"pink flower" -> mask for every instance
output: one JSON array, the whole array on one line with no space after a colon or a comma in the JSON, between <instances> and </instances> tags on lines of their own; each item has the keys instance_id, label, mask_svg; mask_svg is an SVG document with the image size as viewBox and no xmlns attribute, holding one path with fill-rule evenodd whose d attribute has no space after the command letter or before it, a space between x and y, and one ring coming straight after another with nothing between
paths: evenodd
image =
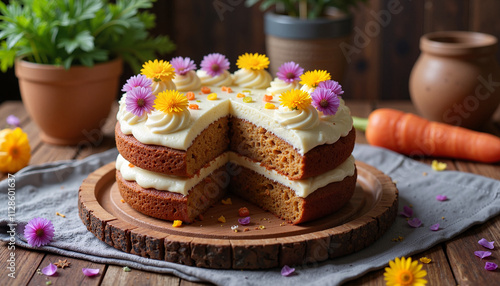
<instances>
[{"instance_id":1,"label":"pink flower","mask_svg":"<svg viewBox=\"0 0 500 286\"><path fill-rule=\"evenodd\" d=\"M246 216L248 217L238 219L239 224L243 225L247 225L250 224L250 216Z\"/></svg>"},{"instance_id":2,"label":"pink flower","mask_svg":"<svg viewBox=\"0 0 500 286\"><path fill-rule=\"evenodd\" d=\"M484 238L483 238L477 242L484 247L489 249L493 249L494 247L494 241L489 242Z\"/></svg>"},{"instance_id":3,"label":"pink flower","mask_svg":"<svg viewBox=\"0 0 500 286\"><path fill-rule=\"evenodd\" d=\"M440 224L438 223L435 224L430 226L429 229L433 231L435 231L439 230Z\"/></svg>"},{"instance_id":4,"label":"pink flower","mask_svg":"<svg viewBox=\"0 0 500 286\"><path fill-rule=\"evenodd\" d=\"M49 243L53 237L55 232L54 227L51 221L44 218L38 217L31 220L25 227L24 231L24 235L27 240L28 244L33 246L38 247L45 245Z\"/></svg>"},{"instance_id":5,"label":"pink flower","mask_svg":"<svg viewBox=\"0 0 500 286\"><path fill-rule=\"evenodd\" d=\"M226 57L224 55L217 53L211 53L213 54L205 55L200 65L202 70L206 71L207 72L209 76L213 77L217 76L221 74L225 71L229 69L230 64Z\"/></svg>"},{"instance_id":6,"label":"pink flower","mask_svg":"<svg viewBox=\"0 0 500 286\"><path fill-rule=\"evenodd\" d=\"M83 268L82 269L83 274L89 277L94 276L99 274L99 269Z\"/></svg>"},{"instance_id":7,"label":"pink flower","mask_svg":"<svg viewBox=\"0 0 500 286\"><path fill-rule=\"evenodd\" d=\"M443 195L437 195L436 198L436 200L441 201L446 201L448 199L447 196Z\"/></svg>"},{"instance_id":8,"label":"pink flower","mask_svg":"<svg viewBox=\"0 0 500 286\"><path fill-rule=\"evenodd\" d=\"M20 126L20 122L19 118L13 115L9 115L6 119L7 124L12 126L14 127L18 127Z\"/></svg>"},{"instance_id":9,"label":"pink flower","mask_svg":"<svg viewBox=\"0 0 500 286\"><path fill-rule=\"evenodd\" d=\"M283 82L291 83L300 80L300 76L304 73L304 69L299 66L299 65L292 61L285 63L281 65L276 74L279 79L285 81Z\"/></svg>"},{"instance_id":10,"label":"pink flower","mask_svg":"<svg viewBox=\"0 0 500 286\"><path fill-rule=\"evenodd\" d=\"M174 57L170 62L172 66L175 70L176 74L183 75L184 75L188 72L196 69L196 66L193 60L192 60L188 57L184 58L180 57Z\"/></svg>"},{"instance_id":11,"label":"pink flower","mask_svg":"<svg viewBox=\"0 0 500 286\"><path fill-rule=\"evenodd\" d=\"M488 251L476 251L474 252L475 256L476 256L482 259L486 257L492 256L491 255L492 253Z\"/></svg>"},{"instance_id":12,"label":"pink flower","mask_svg":"<svg viewBox=\"0 0 500 286\"><path fill-rule=\"evenodd\" d=\"M126 93L126 110L130 112L139 117L140 117L145 113L149 113L153 108L155 97L152 92L151 88L137 87Z\"/></svg>"},{"instance_id":13,"label":"pink flower","mask_svg":"<svg viewBox=\"0 0 500 286\"><path fill-rule=\"evenodd\" d=\"M485 269L489 271L493 271L497 269L498 267L499 266L495 263L491 262L486 262L485 265Z\"/></svg>"},{"instance_id":14,"label":"pink flower","mask_svg":"<svg viewBox=\"0 0 500 286\"><path fill-rule=\"evenodd\" d=\"M422 223L418 218L415 218L408 220L408 223L411 227L416 228L420 227Z\"/></svg>"},{"instance_id":15,"label":"pink flower","mask_svg":"<svg viewBox=\"0 0 500 286\"><path fill-rule=\"evenodd\" d=\"M57 268L54 264L50 263L48 266L44 267L41 271L44 275L48 276L52 276L53 275L57 272Z\"/></svg>"},{"instance_id":16,"label":"pink flower","mask_svg":"<svg viewBox=\"0 0 500 286\"><path fill-rule=\"evenodd\" d=\"M335 93L328 89L317 87L311 95L312 101L313 106L319 111L326 115L335 115L340 105L340 101L338 97Z\"/></svg>"},{"instance_id":17,"label":"pink flower","mask_svg":"<svg viewBox=\"0 0 500 286\"><path fill-rule=\"evenodd\" d=\"M131 91L133 89L137 87L141 87L148 88L152 85L152 80L148 78L144 75L140 74L140 75L133 76L129 79L127 81L125 85L123 86L122 91L125 92Z\"/></svg>"},{"instance_id":18,"label":"pink flower","mask_svg":"<svg viewBox=\"0 0 500 286\"><path fill-rule=\"evenodd\" d=\"M295 268L292 268L287 265L284 265L281 271L281 275L284 276L290 276L293 272L294 274Z\"/></svg>"},{"instance_id":19,"label":"pink flower","mask_svg":"<svg viewBox=\"0 0 500 286\"><path fill-rule=\"evenodd\" d=\"M337 95L340 95L344 93L343 89L342 91L342 87L337 81L331 80L326 80L328 81L323 81L318 84L318 88L324 88L329 89Z\"/></svg>"},{"instance_id":20,"label":"pink flower","mask_svg":"<svg viewBox=\"0 0 500 286\"><path fill-rule=\"evenodd\" d=\"M413 215L413 211L410 207L406 206L404 206L403 209L403 211L399 213L399 214L408 218L412 216Z\"/></svg>"}]
</instances>

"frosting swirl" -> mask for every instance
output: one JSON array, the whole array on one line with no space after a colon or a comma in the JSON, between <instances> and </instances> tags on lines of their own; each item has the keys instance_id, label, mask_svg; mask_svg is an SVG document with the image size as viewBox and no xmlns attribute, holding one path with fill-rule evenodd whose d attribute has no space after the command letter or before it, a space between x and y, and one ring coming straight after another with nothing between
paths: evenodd
<instances>
[{"instance_id":1,"label":"frosting swirl","mask_svg":"<svg viewBox=\"0 0 500 286\"><path fill-rule=\"evenodd\" d=\"M178 91L191 91L199 89L201 86L201 82L195 71L192 70L190 71L184 75L177 74L173 80L173 82L175 85Z\"/></svg>"},{"instance_id":2,"label":"frosting swirl","mask_svg":"<svg viewBox=\"0 0 500 286\"><path fill-rule=\"evenodd\" d=\"M172 80L167 80L169 81L153 81L152 85L151 86L153 94L155 95L166 90L175 90L176 88L176 86Z\"/></svg>"},{"instance_id":3,"label":"frosting swirl","mask_svg":"<svg viewBox=\"0 0 500 286\"><path fill-rule=\"evenodd\" d=\"M297 80L290 83L288 83L278 78L276 78L270 83L270 87L266 89L266 91L273 94L274 95L278 95L289 90L294 89L298 89L300 85Z\"/></svg>"},{"instance_id":4,"label":"frosting swirl","mask_svg":"<svg viewBox=\"0 0 500 286\"><path fill-rule=\"evenodd\" d=\"M314 107L310 105L306 109L302 110L292 110L285 106L281 106L274 112L274 116L277 121L283 126L288 129L303 130L311 129L319 125L319 118L318 113Z\"/></svg>"},{"instance_id":5,"label":"frosting swirl","mask_svg":"<svg viewBox=\"0 0 500 286\"><path fill-rule=\"evenodd\" d=\"M189 110L186 109L181 112L175 113L167 113L157 110L153 110L149 115L145 124L151 131L152 133L159 134L168 134L176 132L182 130L186 128L190 125L190 120L191 118Z\"/></svg>"},{"instance_id":6,"label":"frosting swirl","mask_svg":"<svg viewBox=\"0 0 500 286\"><path fill-rule=\"evenodd\" d=\"M247 88L263 89L269 87L270 83L271 83L272 77L266 70L258 70L240 69L234 73L233 78L236 85Z\"/></svg>"},{"instance_id":7,"label":"frosting swirl","mask_svg":"<svg viewBox=\"0 0 500 286\"><path fill-rule=\"evenodd\" d=\"M212 78L206 71L202 70L198 70L196 73L200 80L202 85L212 86L216 86L218 87L223 86L227 86L232 85L233 81L229 72L225 71L221 74Z\"/></svg>"},{"instance_id":8,"label":"frosting swirl","mask_svg":"<svg viewBox=\"0 0 500 286\"><path fill-rule=\"evenodd\" d=\"M303 85L301 88L302 91L305 91L309 93L310 94L312 94L313 93L315 89L314 87L310 87L307 85Z\"/></svg>"},{"instance_id":9,"label":"frosting swirl","mask_svg":"<svg viewBox=\"0 0 500 286\"><path fill-rule=\"evenodd\" d=\"M147 114L145 113L140 117L137 116L130 112L126 110L126 94L127 93L123 94L119 101L119 109L116 116L117 120L125 121L126 122L130 125L134 125L147 119Z\"/></svg>"}]
</instances>

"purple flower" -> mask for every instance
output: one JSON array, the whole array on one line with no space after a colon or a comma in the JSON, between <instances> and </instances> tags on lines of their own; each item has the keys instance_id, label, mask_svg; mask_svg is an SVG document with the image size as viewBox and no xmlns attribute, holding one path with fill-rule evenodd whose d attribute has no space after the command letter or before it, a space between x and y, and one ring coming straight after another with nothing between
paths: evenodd
<instances>
[{"instance_id":1,"label":"purple flower","mask_svg":"<svg viewBox=\"0 0 500 286\"><path fill-rule=\"evenodd\" d=\"M338 97L335 93L328 89L322 88L316 88L311 95L312 101L313 106L319 111L326 115L335 115L340 105L340 101Z\"/></svg>"},{"instance_id":2,"label":"purple flower","mask_svg":"<svg viewBox=\"0 0 500 286\"><path fill-rule=\"evenodd\" d=\"M9 115L6 119L7 124L12 126L14 127L18 127L20 126L20 122L19 118L13 115Z\"/></svg>"},{"instance_id":3,"label":"purple flower","mask_svg":"<svg viewBox=\"0 0 500 286\"><path fill-rule=\"evenodd\" d=\"M489 249L493 249L494 247L494 241L489 242L485 239L483 238L479 240L478 243L484 247Z\"/></svg>"},{"instance_id":4,"label":"purple flower","mask_svg":"<svg viewBox=\"0 0 500 286\"><path fill-rule=\"evenodd\" d=\"M342 91L342 87L337 81L331 80L326 80L328 81L323 81L318 84L318 88L324 88L329 89L337 95L340 95L344 93L343 89Z\"/></svg>"},{"instance_id":5,"label":"purple flower","mask_svg":"<svg viewBox=\"0 0 500 286\"><path fill-rule=\"evenodd\" d=\"M224 55L217 53L211 53L213 54L205 55L200 65L202 70L206 71L207 72L209 76L213 77L217 76L221 74L225 71L229 69L230 64L226 57Z\"/></svg>"},{"instance_id":6,"label":"purple flower","mask_svg":"<svg viewBox=\"0 0 500 286\"><path fill-rule=\"evenodd\" d=\"M446 195L437 195L436 198L436 200L441 201L446 201L448 199Z\"/></svg>"},{"instance_id":7,"label":"purple flower","mask_svg":"<svg viewBox=\"0 0 500 286\"><path fill-rule=\"evenodd\" d=\"M493 271L497 269L498 267L498 265L492 262L486 262L485 265L485 269L489 271Z\"/></svg>"},{"instance_id":8,"label":"purple flower","mask_svg":"<svg viewBox=\"0 0 500 286\"><path fill-rule=\"evenodd\" d=\"M238 219L239 224L244 225L248 225L250 222L250 216L246 216L248 217Z\"/></svg>"},{"instance_id":9,"label":"purple flower","mask_svg":"<svg viewBox=\"0 0 500 286\"><path fill-rule=\"evenodd\" d=\"M402 213L401 211L400 214L400 215L404 216L408 218L412 216L413 215L413 211L410 207L406 206L405 207L404 205Z\"/></svg>"},{"instance_id":10,"label":"purple flower","mask_svg":"<svg viewBox=\"0 0 500 286\"><path fill-rule=\"evenodd\" d=\"M418 218L415 218L408 220L408 223L411 227L416 228L420 227L422 223Z\"/></svg>"},{"instance_id":11,"label":"purple flower","mask_svg":"<svg viewBox=\"0 0 500 286\"><path fill-rule=\"evenodd\" d=\"M193 60L192 60L188 57L184 58L180 57L174 57L170 62L173 67L174 67L176 74L183 75L184 75L188 72L196 69L196 66Z\"/></svg>"},{"instance_id":12,"label":"purple flower","mask_svg":"<svg viewBox=\"0 0 500 286\"><path fill-rule=\"evenodd\" d=\"M155 97L152 92L151 88L137 87L126 93L126 110L130 112L139 117L140 117L145 113L149 113L153 108Z\"/></svg>"},{"instance_id":13,"label":"purple flower","mask_svg":"<svg viewBox=\"0 0 500 286\"><path fill-rule=\"evenodd\" d=\"M433 231L435 231L439 230L440 224L438 223L435 224L430 226L429 229Z\"/></svg>"},{"instance_id":14,"label":"purple flower","mask_svg":"<svg viewBox=\"0 0 500 286\"><path fill-rule=\"evenodd\" d=\"M83 268L82 269L83 274L89 277L94 276L98 274L99 274L99 269Z\"/></svg>"},{"instance_id":15,"label":"purple flower","mask_svg":"<svg viewBox=\"0 0 500 286\"><path fill-rule=\"evenodd\" d=\"M52 276L53 275L57 272L57 268L54 264L50 263L48 266L44 267L41 271L44 275L48 276Z\"/></svg>"},{"instance_id":16,"label":"purple flower","mask_svg":"<svg viewBox=\"0 0 500 286\"><path fill-rule=\"evenodd\" d=\"M292 61L285 63L281 65L276 74L279 79L285 81L283 82L291 83L300 80L300 76L304 73L304 69L299 66L299 65Z\"/></svg>"},{"instance_id":17,"label":"purple flower","mask_svg":"<svg viewBox=\"0 0 500 286\"><path fill-rule=\"evenodd\" d=\"M51 221L45 218L37 217L28 222L28 223L25 227L24 231L24 235L27 240L28 244L33 246L38 247L45 245L49 243L53 237L55 232L54 227Z\"/></svg>"},{"instance_id":18,"label":"purple flower","mask_svg":"<svg viewBox=\"0 0 500 286\"><path fill-rule=\"evenodd\" d=\"M293 272L294 274L295 268L292 268L287 265L284 265L282 269L281 270L281 275L284 276L290 276Z\"/></svg>"},{"instance_id":19,"label":"purple flower","mask_svg":"<svg viewBox=\"0 0 500 286\"><path fill-rule=\"evenodd\" d=\"M489 257L492 253L488 251L475 251L474 254L478 257L482 259L486 257Z\"/></svg>"},{"instance_id":20,"label":"purple flower","mask_svg":"<svg viewBox=\"0 0 500 286\"><path fill-rule=\"evenodd\" d=\"M140 74L140 75L133 76L129 79L127 81L125 85L123 86L122 91L125 92L131 91L133 89L137 87L141 87L148 88L152 85L152 80L148 78L144 75Z\"/></svg>"}]
</instances>

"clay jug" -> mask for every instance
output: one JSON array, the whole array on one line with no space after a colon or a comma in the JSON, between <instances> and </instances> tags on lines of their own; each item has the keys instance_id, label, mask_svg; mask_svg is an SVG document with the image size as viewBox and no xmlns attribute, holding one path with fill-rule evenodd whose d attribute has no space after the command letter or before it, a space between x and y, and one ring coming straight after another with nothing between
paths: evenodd
<instances>
[{"instance_id":1,"label":"clay jug","mask_svg":"<svg viewBox=\"0 0 500 286\"><path fill-rule=\"evenodd\" d=\"M409 85L411 98L413 103L420 114L427 119L473 129L479 129L488 122L500 102L500 75L495 56L497 45L497 40L494 36L482 33L462 31L442 31L423 35L420 40L421 55L416 62L411 73Z\"/></svg>"}]
</instances>

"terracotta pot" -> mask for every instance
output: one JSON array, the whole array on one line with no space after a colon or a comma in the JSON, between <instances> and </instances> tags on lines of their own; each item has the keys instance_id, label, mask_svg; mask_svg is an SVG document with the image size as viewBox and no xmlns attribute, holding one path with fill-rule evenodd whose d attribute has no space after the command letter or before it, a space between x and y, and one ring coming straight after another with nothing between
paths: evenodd
<instances>
[{"instance_id":1,"label":"terracotta pot","mask_svg":"<svg viewBox=\"0 0 500 286\"><path fill-rule=\"evenodd\" d=\"M266 52L270 59L270 71L273 77L284 62L293 61L299 64L305 71L318 69L327 70L332 75L332 79L342 81L347 65L347 61L340 47L341 42L351 42L352 20L352 16L346 14L336 18L301 19L269 12L265 14Z\"/></svg>"},{"instance_id":2,"label":"terracotta pot","mask_svg":"<svg viewBox=\"0 0 500 286\"><path fill-rule=\"evenodd\" d=\"M495 56L497 45L497 39L491 35L473 32L457 31L444 31L426 34L420 38L421 54L414 66L410 78L410 92L412 101L421 115L430 120L461 126L473 129L478 129L490 119L500 102L500 75Z\"/></svg>"},{"instance_id":3,"label":"terracotta pot","mask_svg":"<svg viewBox=\"0 0 500 286\"><path fill-rule=\"evenodd\" d=\"M67 70L62 67L40 64L19 60L15 64L15 73L18 78L22 100L29 114L41 130L41 139L47 143L61 145L74 145L95 139L96 134L100 134L100 129L108 116L113 102L117 97L119 78L122 72L122 59L116 59L109 62L98 64L91 68L80 66L72 67Z\"/></svg>"}]
</instances>

